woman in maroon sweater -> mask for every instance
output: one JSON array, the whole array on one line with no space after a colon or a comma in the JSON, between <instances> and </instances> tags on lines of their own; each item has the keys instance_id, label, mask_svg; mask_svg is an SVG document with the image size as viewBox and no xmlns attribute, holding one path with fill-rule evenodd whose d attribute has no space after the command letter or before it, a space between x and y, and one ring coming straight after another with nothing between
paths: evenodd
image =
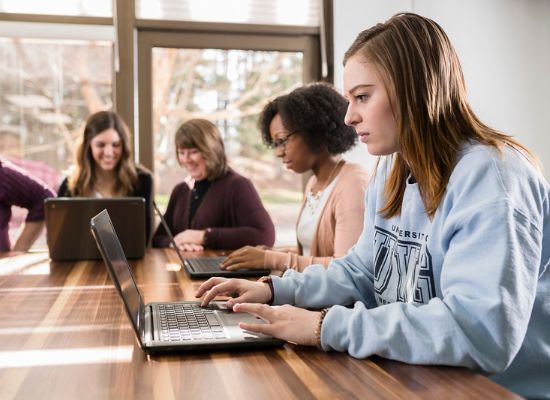
<instances>
[{"instance_id":1,"label":"woman in maroon sweater","mask_svg":"<svg viewBox=\"0 0 550 400\"><path fill-rule=\"evenodd\" d=\"M187 170L193 182L190 186L186 181L176 185L171 194L166 212L164 216L179 249L183 251L200 251L205 247L221 249L234 249L246 245L261 245L272 246L275 238L274 226L252 183L246 178L229 168L222 138L216 126L205 119L192 119L182 125L175 134L176 153L179 164ZM169 247L170 241L162 225L158 226L153 238L153 247Z\"/></svg>"}]
</instances>

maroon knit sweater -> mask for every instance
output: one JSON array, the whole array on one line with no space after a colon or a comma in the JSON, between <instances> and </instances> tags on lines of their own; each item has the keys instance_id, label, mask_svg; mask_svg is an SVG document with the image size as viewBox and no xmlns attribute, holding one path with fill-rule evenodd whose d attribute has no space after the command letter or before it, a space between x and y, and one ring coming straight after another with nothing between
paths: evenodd
<instances>
[{"instance_id":1,"label":"maroon knit sweater","mask_svg":"<svg viewBox=\"0 0 550 400\"><path fill-rule=\"evenodd\" d=\"M219 249L235 249L247 245L263 245L272 246L275 239L275 229L270 217L263 205L251 181L230 169L226 175L212 182L200 204L190 225L189 222L189 213L191 201L191 190L185 181L179 184L172 191L166 212L164 216L173 236L187 229L205 230L205 247ZM169 237L160 223L153 237L153 247L168 247L170 243Z\"/></svg>"}]
</instances>

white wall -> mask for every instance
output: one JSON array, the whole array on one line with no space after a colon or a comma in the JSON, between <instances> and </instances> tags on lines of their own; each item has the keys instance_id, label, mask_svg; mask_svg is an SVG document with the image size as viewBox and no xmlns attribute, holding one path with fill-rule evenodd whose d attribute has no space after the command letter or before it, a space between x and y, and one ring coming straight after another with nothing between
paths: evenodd
<instances>
[{"instance_id":1,"label":"white wall","mask_svg":"<svg viewBox=\"0 0 550 400\"><path fill-rule=\"evenodd\" d=\"M550 177L550 0L403 0L334 0L334 25L335 83L338 88L342 89L342 56L359 32L401 11L411 11L433 19L446 31L461 59L472 108L485 123L515 137L537 154L543 163L546 178ZM370 168L373 164L373 159L362 144L352 151L347 158L360 162Z\"/></svg>"}]
</instances>

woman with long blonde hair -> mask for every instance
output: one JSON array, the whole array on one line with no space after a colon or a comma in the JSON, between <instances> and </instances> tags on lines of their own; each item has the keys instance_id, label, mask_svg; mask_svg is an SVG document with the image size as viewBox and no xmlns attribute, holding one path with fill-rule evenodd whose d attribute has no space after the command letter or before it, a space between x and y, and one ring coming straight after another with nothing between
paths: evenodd
<instances>
[{"instance_id":1,"label":"woman with long blonde hair","mask_svg":"<svg viewBox=\"0 0 550 400\"><path fill-rule=\"evenodd\" d=\"M376 355L414 364L461 366L481 371L497 382L527 398L548 398L550 391L550 301L550 189L533 156L520 142L480 122L468 104L463 75L456 53L443 29L431 19L408 13L398 15L359 34L344 58L344 92L349 101L345 122L353 127L372 155L384 157L367 192L364 231L348 255L332 262L327 269L314 264L300 273L290 270L266 283L213 278L198 288L197 297L208 291L202 304L221 294L232 294L228 304L237 312L250 312L266 321L266 325L241 324L242 329L269 334L296 343L321 346L323 350L345 351L357 358ZM276 307L247 303L293 304L297 306Z\"/></svg>"}]
</instances>

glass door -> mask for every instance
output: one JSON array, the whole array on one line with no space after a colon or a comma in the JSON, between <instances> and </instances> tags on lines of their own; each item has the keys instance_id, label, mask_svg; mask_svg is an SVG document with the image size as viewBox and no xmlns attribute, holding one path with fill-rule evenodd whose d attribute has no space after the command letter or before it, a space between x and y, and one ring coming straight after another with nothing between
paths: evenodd
<instances>
[{"instance_id":1,"label":"glass door","mask_svg":"<svg viewBox=\"0 0 550 400\"><path fill-rule=\"evenodd\" d=\"M268 101L303 84L306 68L304 62L305 54L304 49L288 50L273 50L205 47L200 48L176 46L158 45L152 40L149 47L140 42L140 68L143 64L143 51L147 52L150 68L148 75L138 71L141 87L151 87L150 121L141 113L146 109L141 100L149 96L140 93L140 144L144 143L144 130L149 129L152 153L150 163L156 178L156 200L163 210L166 205L172 188L185 179L185 172L178 164L175 156L174 135L178 127L187 120L193 118L205 118L216 124L223 136L229 161L232 168L252 180L275 224L277 233L276 245L292 245L296 243L295 226L302 195L302 181L301 177L285 169L272 150L263 145L257 123L259 113ZM143 148L139 155L145 156L144 165L148 156ZM141 80L149 77L150 85Z\"/></svg>"}]
</instances>

